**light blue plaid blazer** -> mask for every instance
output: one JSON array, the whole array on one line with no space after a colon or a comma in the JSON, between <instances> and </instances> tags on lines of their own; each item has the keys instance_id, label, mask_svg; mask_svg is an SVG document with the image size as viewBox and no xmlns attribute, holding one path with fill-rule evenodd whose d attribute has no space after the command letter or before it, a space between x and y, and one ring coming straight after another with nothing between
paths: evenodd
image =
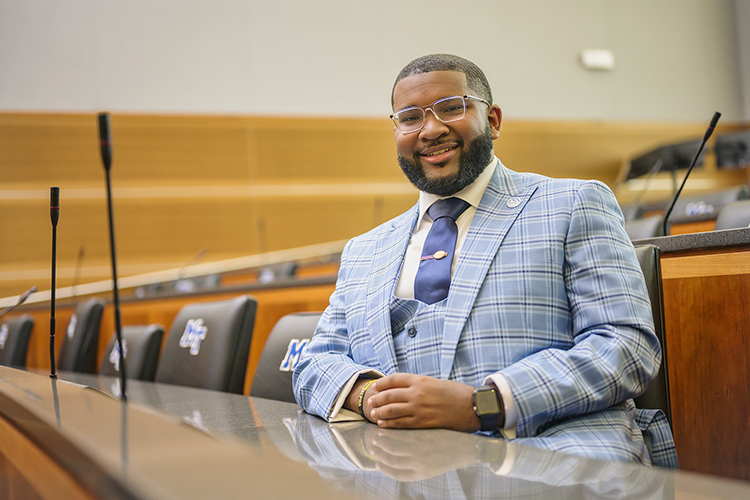
<instances>
[{"instance_id":1,"label":"light blue plaid blazer","mask_svg":"<svg viewBox=\"0 0 750 500\"><path fill-rule=\"evenodd\" d=\"M519 416L517 431L519 437L546 435L568 429L586 435L617 452L621 458L647 462L641 433L635 420L634 406L624 402L644 392L660 367L660 345L655 334L649 300L642 272L624 228L622 214L611 191L600 182L548 178L540 175L513 172L499 163L478 207L456 264L448 297L442 344L434 345L439 363L432 373L478 387L489 374L502 372L512 389ZM328 419L336 398L345 382L363 368L374 368L388 375L397 371L390 317L390 307L406 248L418 217L418 206L349 242L343 251L336 289L313 337L294 372L293 383L297 402L307 411Z\"/></svg>"}]
</instances>

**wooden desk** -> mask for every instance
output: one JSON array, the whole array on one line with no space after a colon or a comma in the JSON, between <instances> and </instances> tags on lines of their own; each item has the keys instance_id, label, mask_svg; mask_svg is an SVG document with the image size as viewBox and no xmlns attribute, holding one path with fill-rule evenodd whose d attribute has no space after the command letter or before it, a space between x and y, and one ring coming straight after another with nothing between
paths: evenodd
<instances>
[{"instance_id":1,"label":"wooden desk","mask_svg":"<svg viewBox=\"0 0 750 500\"><path fill-rule=\"evenodd\" d=\"M102 498L118 500L286 498L325 499L476 498L599 499L749 498L750 483L621 463L590 460L530 446L444 430L386 430L364 422L331 425L302 411L294 404L190 388L132 381L127 404L107 395L117 379L62 373L55 385L48 376L0 367L0 425L13 429L17 440L0 449L1 453L23 463L26 448L38 449L53 467L57 467L73 493L55 495L45 476L30 477L28 483L39 491L39 498Z\"/></svg>"},{"instance_id":2,"label":"wooden desk","mask_svg":"<svg viewBox=\"0 0 750 500\"><path fill-rule=\"evenodd\" d=\"M733 230L641 240L633 243L653 243L661 248L669 379L675 441L681 469L750 480L750 305L750 229Z\"/></svg>"}]
</instances>

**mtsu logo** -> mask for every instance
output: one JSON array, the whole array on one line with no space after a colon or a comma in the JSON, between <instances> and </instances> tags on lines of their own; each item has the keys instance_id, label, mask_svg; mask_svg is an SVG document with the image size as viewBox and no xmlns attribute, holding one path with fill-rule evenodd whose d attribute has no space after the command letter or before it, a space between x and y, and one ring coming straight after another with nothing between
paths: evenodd
<instances>
[{"instance_id":1,"label":"mtsu logo","mask_svg":"<svg viewBox=\"0 0 750 500\"><path fill-rule=\"evenodd\" d=\"M287 351L280 365L280 371L290 371L295 368L304 350L310 341L309 337L304 339L294 339L290 340Z\"/></svg>"},{"instance_id":2,"label":"mtsu logo","mask_svg":"<svg viewBox=\"0 0 750 500\"><path fill-rule=\"evenodd\" d=\"M207 334L207 327L204 326L204 320L200 318L198 319L192 319L187 322L185 330L179 341L179 347L190 347L190 355L197 355L200 349L201 341L205 339Z\"/></svg>"},{"instance_id":3,"label":"mtsu logo","mask_svg":"<svg viewBox=\"0 0 750 500\"><path fill-rule=\"evenodd\" d=\"M71 317L67 328L66 333L69 338L73 338L77 324L78 319L76 314L74 313Z\"/></svg>"},{"instance_id":4,"label":"mtsu logo","mask_svg":"<svg viewBox=\"0 0 750 500\"><path fill-rule=\"evenodd\" d=\"M119 371L120 361L120 357L119 342L115 341L113 348L108 358L109 362L113 364L116 371ZM127 343L123 338L122 342L123 346L123 358L125 358L127 354Z\"/></svg>"},{"instance_id":5,"label":"mtsu logo","mask_svg":"<svg viewBox=\"0 0 750 500\"><path fill-rule=\"evenodd\" d=\"M687 203L685 209L685 213L689 216L693 216L711 213L715 212L715 207L711 204L707 204L703 201L699 201L697 202Z\"/></svg>"},{"instance_id":6,"label":"mtsu logo","mask_svg":"<svg viewBox=\"0 0 750 500\"><path fill-rule=\"evenodd\" d=\"M0 349L4 349L9 333L9 328L7 324L3 323L0 327Z\"/></svg>"}]
</instances>

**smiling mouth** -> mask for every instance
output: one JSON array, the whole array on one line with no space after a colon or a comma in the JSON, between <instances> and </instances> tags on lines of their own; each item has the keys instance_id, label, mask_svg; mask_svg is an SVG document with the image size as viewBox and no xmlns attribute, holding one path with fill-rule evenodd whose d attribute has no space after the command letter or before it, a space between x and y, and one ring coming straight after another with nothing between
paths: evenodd
<instances>
[{"instance_id":1,"label":"smiling mouth","mask_svg":"<svg viewBox=\"0 0 750 500\"><path fill-rule=\"evenodd\" d=\"M446 148L423 155L424 156L430 157L431 156L436 156L449 151L453 149L455 149L455 147L448 147L450 148Z\"/></svg>"},{"instance_id":2,"label":"smiling mouth","mask_svg":"<svg viewBox=\"0 0 750 500\"><path fill-rule=\"evenodd\" d=\"M422 152L420 156L427 157L431 157L440 155L448 152L457 148L459 145L454 144L452 145L444 146L442 147L438 146L430 148L426 148L426 152Z\"/></svg>"}]
</instances>

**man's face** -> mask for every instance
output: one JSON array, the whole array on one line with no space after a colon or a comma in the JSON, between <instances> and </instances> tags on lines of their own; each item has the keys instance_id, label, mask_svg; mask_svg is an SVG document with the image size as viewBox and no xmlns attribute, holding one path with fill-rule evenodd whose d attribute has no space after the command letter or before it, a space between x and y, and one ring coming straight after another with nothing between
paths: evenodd
<instances>
[{"instance_id":1,"label":"man's face","mask_svg":"<svg viewBox=\"0 0 750 500\"><path fill-rule=\"evenodd\" d=\"M419 190L443 196L454 194L473 182L490 162L493 154L493 140L499 136L501 117L500 107L493 105L488 109L486 104L470 99L467 103L466 114L463 119L445 124L436 119L431 111L426 111L424 128L416 132L404 134L396 127L394 131L399 163L406 176ZM452 96L475 95L474 91L468 88L465 75L461 72L447 71L437 71L409 76L398 82L394 90L394 112L413 106L428 106L439 99Z\"/></svg>"}]
</instances>

